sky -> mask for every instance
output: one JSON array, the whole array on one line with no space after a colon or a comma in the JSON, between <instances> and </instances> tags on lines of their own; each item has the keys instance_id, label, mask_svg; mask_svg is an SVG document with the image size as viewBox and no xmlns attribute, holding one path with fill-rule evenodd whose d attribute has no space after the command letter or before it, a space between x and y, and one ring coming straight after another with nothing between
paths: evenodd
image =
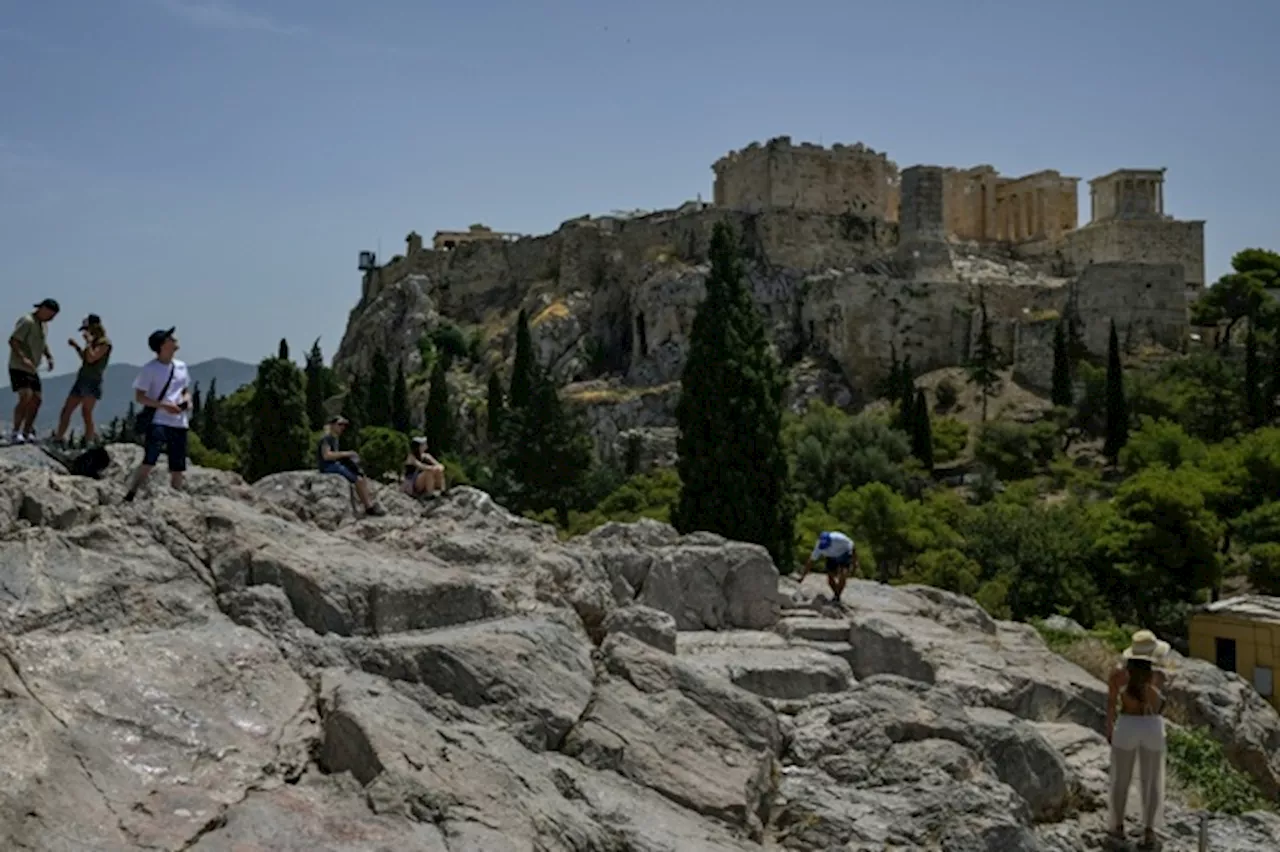
<instances>
[{"instance_id":1,"label":"sky","mask_svg":"<svg viewBox=\"0 0 1280 852\"><path fill-rule=\"evenodd\" d=\"M1274 50L1280 7L1274 0L1080 0L1070 3L964 0L792 0L788 3L753 0L467 0L0 0L0 322L10 322L47 295L63 304L49 335L60 373L74 363L65 342L86 312L100 312L116 345L113 361L142 363L149 331L175 325L188 363L221 356L254 362L274 352L282 336L299 358L317 337L330 358L360 293L359 250L375 250L383 260L403 251L405 235L485 223L498 230L544 234L569 218L621 209L663 209L712 193L711 163L728 151L784 134L796 141L865 143L905 165L990 165L1011 176L1049 168L1081 178L1081 216L1088 217L1087 180L1117 168L1166 167L1166 213L1204 221L1208 280L1226 272L1233 252L1252 245L1280 249L1279 65Z\"/></svg>"}]
</instances>

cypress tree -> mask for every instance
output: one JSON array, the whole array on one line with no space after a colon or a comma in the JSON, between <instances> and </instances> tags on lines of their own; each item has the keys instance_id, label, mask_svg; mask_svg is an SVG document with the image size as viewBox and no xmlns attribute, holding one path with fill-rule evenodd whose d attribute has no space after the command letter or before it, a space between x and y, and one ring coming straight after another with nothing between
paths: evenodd
<instances>
[{"instance_id":1,"label":"cypress tree","mask_svg":"<svg viewBox=\"0 0 1280 852\"><path fill-rule=\"evenodd\" d=\"M208 393L202 404L202 414L200 421L199 435L208 449L220 452L227 452L228 444L225 433L220 420L221 399L217 396L216 383L216 377L211 382Z\"/></svg>"},{"instance_id":2,"label":"cypress tree","mask_svg":"<svg viewBox=\"0 0 1280 852\"><path fill-rule=\"evenodd\" d=\"M392 403L393 383L389 361L382 350L378 349L374 354L367 389L367 395L364 426L390 427L392 423Z\"/></svg>"},{"instance_id":3,"label":"cypress tree","mask_svg":"<svg viewBox=\"0 0 1280 852\"><path fill-rule=\"evenodd\" d=\"M979 296L980 324L978 337L968 367L968 382L979 386L982 405L981 418L984 423L987 418L989 396L994 393L999 383L998 369L1000 361L1000 353L992 338L991 327L985 303L985 293L980 289Z\"/></svg>"},{"instance_id":4,"label":"cypress tree","mask_svg":"<svg viewBox=\"0 0 1280 852\"><path fill-rule=\"evenodd\" d=\"M530 396L525 406L508 410L503 420L499 456L499 464L506 500L519 511L536 511L554 510L561 526L567 526L569 509L581 498L584 482L591 472L593 457L592 442L579 412L566 409L559 397L557 386L541 369L535 366L530 377Z\"/></svg>"},{"instance_id":5,"label":"cypress tree","mask_svg":"<svg viewBox=\"0 0 1280 852\"><path fill-rule=\"evenodd\" d=\"M910 354L902 362L898 378L899 384L897 389L898 407L897 424L900 429L910 433L914 415L915 393L915 379L911 363Z\"/></svg>"},{"instance_id":6,"label":"cypress tree","mask_svg":"<svg viewBox=\"0 0 1280 852\"><path fill-rule=\"evenodd\" d=\"M1123 383L1123 373L1115 321L1111 320L1110 327L1105 393L1105 436L1103 453L1113 464L1117 460L1119 452L1127 442L1128 434L1128 414Z\"/></svg>"},{"instance_id":7,"label":"cypress tree","mask_svg":"<svg viewBox=\"0 0 1280 852\"><path fill-rule=\"evenodd\" d=\"M406 378L402 363L397 369L395 382L393 388L391 404L392 412L392 427L398 431L407 434L412 430L412 415L410 411Z\"/></svg>"},{"instance_id":8,"label":"cypress tree","mask_svg":"<svg viewBox=\"0 0 1280 852\"><path fill-rule=\"evenodd\" d=\"M203 401L199 383L196 382L192 394L192 400L190 414L190 428L198 434L199 434L202 421ZM203 438L203 434L199 437Z\"/></svg>"},{"instance_id":9,"label":"cypress tree","mask_svg":"<svg viewBox=\"0 0 1280 852\"><path fill-rule=\"evenodd\" d=\"M308 466L311 434L307 420L304 378L301 370L286 357L266 358L260 363L250 406L249 441L243 464L246 479L253 481L274 473L303 469Z\"/></svg>"},{"instance_id":10,"label":"cypress tree","mask_svg":"<svg viewBox=\"0 0 1280 852\"><path fill-rule=\"evenodd\" d=\"M279 343L277 357L281 360L289 360L289 347L286 339L282 338Z\"/></svg>"},{"instance_id":11,"label":"cypress tree","mask_svg":"<svg viewBox=\"0 0 1280 852\"><path fill-rule=\"evenodd\" d=\"M436 360L432 373L426 408L425 434L428 439L430 451L436 454L443 454L449 452L452 446L453 430L453 415L450 404L445 359L441 358Z\"/></svg>"},{"instance_id":12,"label":"cypress tree","mask_svg":"<svg viewBox=\"0 0 1280 852\"><path fill-rule=\"evenodd\" d=\"M349 425L342 437L342 448L348 450L354 450L358 448L360 431L369 424L367 418L368 396L364 380L357 374L353 374L349 380L346 397L344 401L342 414L349 421Z\"/></svg>"},{"instance_id":13,"label":"cypress tree","mask_svg":"<svg viewBox=\"0 0 1280 852\"><path fill-rule=\"evenodd\" d=\"M1073 402L1071 367L1071 362L1066 329L1064 320L1060 320L1055 328L1054 339L1051 400L1055 406L1070 407Z\"/></svg>"},{"instance_id":14,"label":"cypress tree","mask_svg":"<svg viewBox=\"0 0 1280 852\"><path fill-rule=\"evenodd\" d=\"M490 373L488 384L487 411L487 435L490 445L496 445L500 437L504 415L504 398L500 379L496 370Z\"/></svg>"},{"instance_id":15,"label":"cypress tree","mask_svg":"<svg viewBox=\"0 0 1280 852\"><path fill-rule=\"evenodd\" d=\"M914 399L911 427L912 454L921 462L927 471L932 471L934 467L931 426L927 402L924 390L919 388Z\"/></svg>"},{"instance_id":16,"label":"cypress tree","mask_svg":"<svg viewBox=\"0 0 1280 852\"><path fill-rule=\"evenodd\" d=\"M1245 404L1247 420L1250 428L1260 428L1266 420L1266 403L1265 399L1253 316L1249 320L1246 337L1245 366Z\"/></svg>"},{"instance_id":17,"label":"cypress tree","mask_svg":"<svg viewBox=\"0 0 1280 852\"><path fill-rule=\"evenodd\" d=\"M314 341L305 361L306 394L308 423L311 431L319 431L324 425L326 419L325 402L334 392L332 371L325 365L318 338Z\"/></svg>"},{"instance_id":18,"label":"cypress tree","mask_svg":"<svg viewBox=\"0 0 1280 852\"><path fill-rule=\"evenodd\" d=\"M782 572L790 571L793 559L793 511L788 494L788 466L781 439L782 402L785 380L768 342L763 321L743 281L733 230L723 221L714 227L709 253L711 269L706 281L706 294L693 322L676 413L678 465L682 486L672 522L682 533L704 530L765 546Z\"/></svg>"},{"instance_id":19,"label":"cypress tree","mask_svg":"<svg viewBox=\"0 0 1280 852\"><path fill-rule=\"evenodd\" d=\"M141 437L136 434L134 426L137 414L136 404L131 401L128 405L126 413L119 432L119 441L123 443L138 443Z\"/></svg>"},{"instance_id":20,"label":"cypress tree","mask_svg":"<svg viewBox=\"0 0 1280 852\"><path fill-rule=\"evenodd\" d=\"M516 335L516 344L508 399L511 409L521 408L526 405L530 398L536 365L526 311L522 309L518 317Z\"/></svg>"}]
</instances>

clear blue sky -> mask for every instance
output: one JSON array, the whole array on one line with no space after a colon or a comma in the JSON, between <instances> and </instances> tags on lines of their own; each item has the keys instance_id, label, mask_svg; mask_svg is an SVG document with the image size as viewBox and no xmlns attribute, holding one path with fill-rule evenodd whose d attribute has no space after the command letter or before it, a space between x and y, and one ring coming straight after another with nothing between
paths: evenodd
<instances>
[{"instance_id":1,"label":"clear blue sky","mask_svg":"<svg viewBox=\"0 0 1280 852\"><path fill-rule=\"evenodd\" d=\"M1009 175L1050 168L1087 179L1119 167L1167 167L1166 210L1179 217L1206 219L1207 274L1216 279L1241 246L1280 247L1280 74L1275 45L1280 6L1275 0L1050 2L794 0L647 0L470 0L0 0L0 321L7 323L45 294L59 298L65 310L51 331L60 373L73 365L64 342L87 310L102 313L117 344L117 360L142 361L149 330L176 323L189 362L222 355L256 362L286 336L297 356L318 336L331 356L359 293L358 250L380 246L383 259L403 250L404 235L483 222L502 230L545 232L574 216L623 208L663 208L712 192L711 163L728 150L781 134L799 141L863 141L905 166L921 162L964 166L988 162Z\"/></svg>"}]
</instances>

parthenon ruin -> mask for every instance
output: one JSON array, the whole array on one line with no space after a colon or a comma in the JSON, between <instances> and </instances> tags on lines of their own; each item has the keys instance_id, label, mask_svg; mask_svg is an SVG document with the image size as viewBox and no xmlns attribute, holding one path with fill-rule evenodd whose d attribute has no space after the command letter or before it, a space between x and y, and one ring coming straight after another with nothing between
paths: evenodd
<instances>
[{"instance_id":1,"label":"parthenon ruin","mask_svg":"<svg viewBox=\"0 0 1280 852\"><path fill-rule=\"evenodd\" d=\"M1079 226L1078 177L1066 176L1055 170L1043 170L1019 177L1002 176L991 164L967 168L943 167L941 216L947 240L1007 244L1026 257L1056 254L1079 268L1097 262L1177 263L1183 267L1187 287L1194 290L1204 287L1203 220L1175 220L1164 213L1164 169L1120 169L1090 181L1090 221ZM715 205L748 212L779 208L831 215L851 214L897 223L906 202L900 168L884 154L860 144L824 147L807 143L795 145L785 136L729 153L713 164Z\"/></svg>"}]
</instances>

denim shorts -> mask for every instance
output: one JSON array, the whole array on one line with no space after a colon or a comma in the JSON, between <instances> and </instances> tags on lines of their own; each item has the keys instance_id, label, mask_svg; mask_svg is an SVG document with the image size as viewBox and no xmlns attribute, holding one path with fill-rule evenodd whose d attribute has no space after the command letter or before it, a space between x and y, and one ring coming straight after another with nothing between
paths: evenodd
<instances>
[{"instance_id":1,"label":"denim shorts","mask_svg":"<svg viewBox=\"0 0 1280 852\"><path fill-rule=\"evenodd\" d=\"M827 573L833 574L848 570L852 565L852 552L839 557L832 558L830 557L826 559L826 569Z\"/></svg>"},{"instance_id":2,"label":"denim shorts","mask_svg":"<svg viewBox=\"0 0 1280 852\"><path fill-rule=\"evenodd\" d=\"M355 484L359 478L356 472L349 467L337 461L326 461L321 463L319 470L325 474L335 474L341 476L349 482Z\"/></svg>"},{"instance_id":3,"label":"denim shorts","mask_svg":"<svg viewBox=\"0 0 1280 852\"><path fill-rule=\"evenodd\" d=\"M152 423L144 442L144 454L143 465L154 467L163 449L167 456L169 470L174 473L186 471L187 462L188 429Z\"/></svg>"},{"instance_id":4,"label":"denim shorts","mask_svg":"<svg viewBox=\"0 0 1280 852\"><path fill-rule=\"evenodd\" d=\"M68 395L71 398L92 398L96 400L101 400L102 396L102 376L96 377L77 377Z\"/></svg>"}]
</instances>

